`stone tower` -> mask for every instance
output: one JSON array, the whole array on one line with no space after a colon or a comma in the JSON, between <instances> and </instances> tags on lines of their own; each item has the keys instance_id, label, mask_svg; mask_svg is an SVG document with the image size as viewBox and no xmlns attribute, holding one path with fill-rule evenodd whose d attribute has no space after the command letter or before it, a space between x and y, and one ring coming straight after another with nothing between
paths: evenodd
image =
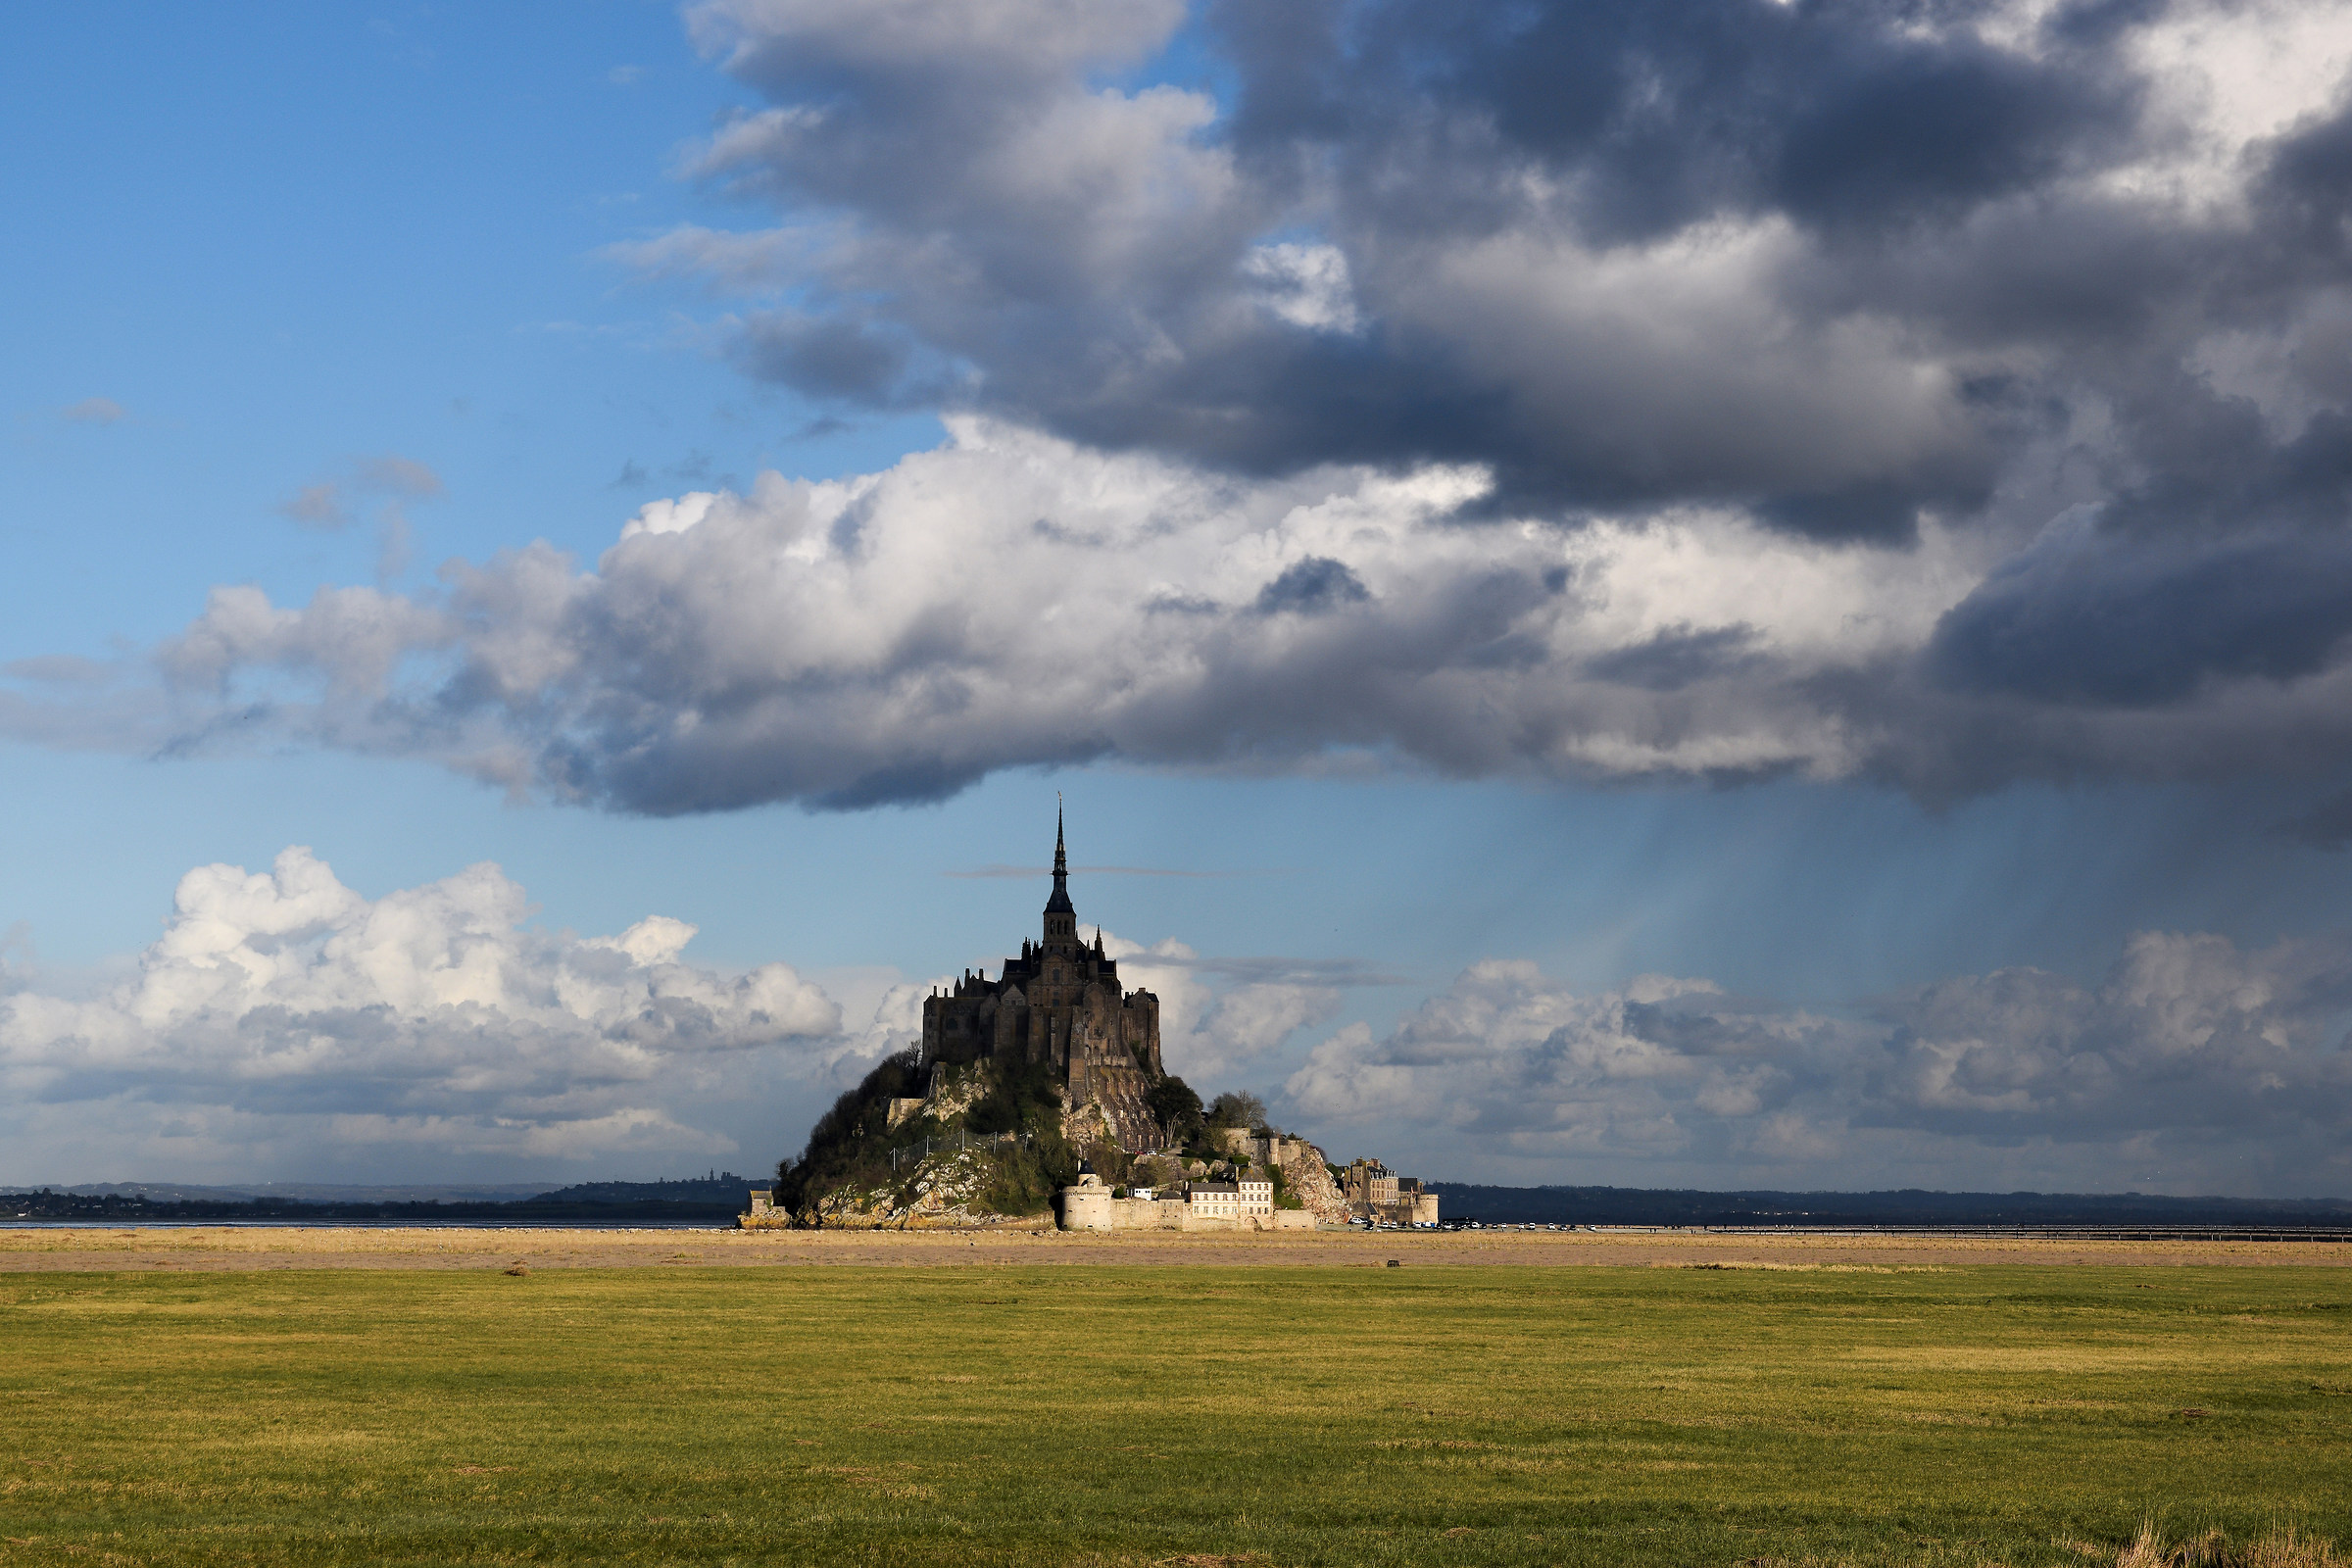
<instances>
[{"instance_id":1,"label":"stone tower","mask_svg":"<svg viewBox=\"0 0 2352 1568\"><path fill-rule=\"evenodd\" d=\"M1023 943L1019 957L1006 959L997 980L968 970L949 990L926 999L920 1052L924 1067L986 1060L1042 1064L1065 1091L1071 1111L1097 1107L1120 1145L1133 1152L1157 1148L1161 1137L1144 1099L1161 1076L1157 999L1148 991L1122 992L1115 961L1106 956L1099 928L1091 945L1081 941L1068 890L1065 837L1058 811L1052 893L1044 908L1042 941Z\"/></svg>"}]
</instances>

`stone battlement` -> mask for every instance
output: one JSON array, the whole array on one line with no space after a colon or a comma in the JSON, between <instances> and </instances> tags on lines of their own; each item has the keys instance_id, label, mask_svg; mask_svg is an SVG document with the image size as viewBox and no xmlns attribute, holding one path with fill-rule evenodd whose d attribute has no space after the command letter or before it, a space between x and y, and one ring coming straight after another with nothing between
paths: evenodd
<instances>
[{"instance_id":1,"label":"stone battlement","mask_svg":"<svg viewBox=\"0 0 2352 1568\"><path fill-rule=\"evenodd\" d=\"M1267 1210L1243 1214L1216 1211L1187 1198L1113 1198L1111 1189L1090 1172L1081 1175L1077 1183L1061 1190L1059 1203L1061 1228L1074 1231L1127 1231L1234 1232L1313 1229L1314 1216L1302 1210Z\"/></svg>"}]
</instances>

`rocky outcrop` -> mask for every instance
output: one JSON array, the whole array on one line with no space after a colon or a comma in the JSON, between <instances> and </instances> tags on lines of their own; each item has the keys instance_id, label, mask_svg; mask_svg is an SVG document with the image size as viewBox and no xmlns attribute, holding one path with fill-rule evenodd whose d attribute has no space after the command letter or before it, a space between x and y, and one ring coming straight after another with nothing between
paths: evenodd
<instances>
[{"instance_id":1,"label":"rocky outcrop","mask_svg":"<svg viewBox=\"0 0 2352 1568\"><path fill-rule=\"evenodd\" d=\"M985 1094L989 1086L984 1072L978 1064L958 1064L938 1063L928 1069L926 1113L945 1123L957 1122Z\"/></svg>"},{"instance_id":2,"label":"rocky outcrop","mask_svg":"<svg viewBox=\"0 0 2352 1568\"><path fill-rule=\"evenodd\" d=\"M1084 1150L1100 1145L1119 1146L1118 1129L1098 1102L1075 1102L1066 1090L1062 1094L1060 1128L1063 1138L1073 1149Z\"/></svg>"},{"instance_id":3,"label":"rocky outcrop","mask_svg":"<svg viewBox=\"0 0 2352 1568\"><path fill-rule=\"evenodd\" d=\"M983 1206L979 1201L998 1175L998 1156L990 1147L976 1144L968 1149L936 1152L917 1163L904 1181L874 1188L842 1187L820 1196L794 1218L801 1225L826 1229L1052 1228L1053 1215L1007 1215Z\"/></svg>"},{"instance_id":4,"label":"rocky outcrop","mask_svg":"<svg viewBox=\"0 0 2352 1568\"><path fill-rule=\"evenodd\" d=\"M1275 1140L1272 1151L1282 1172L1285 1193L1299 1200L1305 1211L1321 1224L1344 1224L1349 1216L1349 1206L1331 1175L1323 1151L1300 1140Z\"/></svg>"}]
</instances>

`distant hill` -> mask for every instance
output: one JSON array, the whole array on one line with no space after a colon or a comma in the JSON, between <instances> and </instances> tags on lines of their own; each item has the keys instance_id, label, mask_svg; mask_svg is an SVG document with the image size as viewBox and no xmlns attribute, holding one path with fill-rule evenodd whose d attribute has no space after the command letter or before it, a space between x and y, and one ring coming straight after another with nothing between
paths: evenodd
<instances>
[{"instance_id":1,"label":"distant hill","mask_svg":"<svg viewBox=\"0 0 2352 1568\"><path fill-rule=\"evenodd\" d=\"M466 1220L494 1223L727 1220L746 1209L751 1181L727 1172L705 1177L646 1183L603 1182L546 1190L534 1184L494 1187L365 1187L292 1183L246 1187L207 1187L166 1183L85 1184L71 1188L0 1193L0 1217L116 1221L296 1220L406 1222Z\"/></svg>"},{"instance_id":2,"label":"distant hill","mask_svg":"<svg viewBox=\"0 0 2352 1568\"><path fill-rule=\"evenodd\" d=\"M1446 1218L1504 1223L1717 1226L2022 1226L2352 1228L2352 1200L2263 1200L2126 1194L1949 1193L1917 1190L1866 1193L1720 1192L1562 1186L1513 1187L1435 1181ZM724 1221L745 1210L752 1179L720 1172L682 1180L582 1183L546 1191L534 1187L368 1187L315 1184L211 1187L165 1183L94 1184L0 1195L0 1217L148 1221L266 1220L551 1222Z\"/></svg>"},{"instance_id":3,"label":"distant hill","mask_svg":"<svg viewBox=\"0 0 2352 1568\"><path fill-rule=\"evenodd\" d=\"M1916 1190L1864 1193L1718 1192L1558 1186L1524 1188L1437 1181L1426 1184L1440 1195L1445 1217L1498 1222L1715 1226L1843 1225L1933 1226L2253 1226L2282 1228L2352 1228L2352 1200L2264 1200L2127 1194L1950 1193Z\"/></svg>"},{"instance_id":4,"label":"distant hill","mask_svg":"<svg viewBox=\"0 0 2352 1568\"><path fill-rule=\"evenodd\" d=\"M150 1200L242 1201L257 1199L301 1202L357 1203L405 1202L508 1202L534 1198L546 1191L545 1183L368 1185L284 1182L218 1186L168 1182L121 1182L57 1186L54 1191L78 1197L143 1197Z\"/></svg>"},{"instance_id":5,"label":"distant hill","mask_svg":"<svg viewBox=\"0 0 2352 1568\"><path fill-rule=\"evenodd\" d=\"M743 1212L754 1180L727 1172L720 1172L709 1177L637 1183L614 1181L579 1184L534 1194L530 1202L629 1202L662 1201L700 1203L721 1202L731 1205L730 1212Z\"/></svg>"}]
</instances>

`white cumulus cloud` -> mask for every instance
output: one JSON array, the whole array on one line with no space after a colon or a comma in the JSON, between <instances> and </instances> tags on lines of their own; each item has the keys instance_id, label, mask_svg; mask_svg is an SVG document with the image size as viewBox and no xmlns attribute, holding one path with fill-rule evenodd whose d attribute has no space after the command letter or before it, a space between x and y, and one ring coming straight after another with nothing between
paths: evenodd
<instances>
[{"instance_id":1,"label":"white cumulus cloud","mask_svg":"<svg viewBox=\"0 0 2352 1568\"><path fill-rule=\"evenodd\" d=\"M1630 1185L1773 1186L1829 1191L1909 1186L2328 1195L2352 1178L2345 1134L2352 1131L2352 938L2290 940L2251 953L2217 935L2144 932L2131 938L2108 974L2093 987L2025 968L1948 979L1838 1015L1730 995L1706 981L1646 976L1606 992L1576 992L1518 960L1478 963L1385 1035L1354 1023L1319 1042L1286 1083L1287 1107L1304 1121L1424 1149L1474 1150L1485 1170Z\"/></svg>"},{"instance_id":2,"label":"white cumulus cloud","mask_svg":"<svg viewBox=\"0 0 2352 1568\"><path fill-rule=\"evenodd\" d=\"M701 1153L733 1149L733 1140L680 1120L677 1107L782 1047L819 1050L841 1032L838 1006L781 962L730 976L683 959L694 926L657 914L611 938L533 930L523 890L490 863L370 901L343 884L309 849L293 847L263 874L228 865L200 866L182 877L166 929L127 978L92 997L50 994L30 983L0 999L0 1083L53 1150L63 1130L108 1124L161 1138L174 1126L218 1160L219 1140L194 1129L235 1127L232 1143L429 1147L449 1152L573 1156L647 1150Z\"/></svg>"},{"instance_id":3,"label":"white cumulus cloud","mask_svg":"<svg viewBox=\"0 0 2352 1568\"><path fill-rule=\"evenodd\" d=\"M1147 764L1246 769L1404 764L1451 773L1581 777L1866 772L1887 749L1886 720L1852 710L1852 686L1920 648L1987 565L1960 539L1932 530L1909 550L1821 544L1708 510L1580 525L1462 520L1488 488L1475 468L1324 468L1285 480L1239 481L1152 455L1100 453L1021 427L956 417L951 442L877 473L818 483L765 475L746 494L710 490L647 504L591 569L543 544L447 567L432 589L321 588L306 606L281 606L251 585L215 589L205 612L157 653L178 718L161 735L140 710L123 733L173 751L285 735L357 750L429 757L519 791L664 814L786 800L836 807L941 798L999 768L1113 757ZM24 702L7 713L20 726L46 710Z\"/></svg>"}]
</instances>

